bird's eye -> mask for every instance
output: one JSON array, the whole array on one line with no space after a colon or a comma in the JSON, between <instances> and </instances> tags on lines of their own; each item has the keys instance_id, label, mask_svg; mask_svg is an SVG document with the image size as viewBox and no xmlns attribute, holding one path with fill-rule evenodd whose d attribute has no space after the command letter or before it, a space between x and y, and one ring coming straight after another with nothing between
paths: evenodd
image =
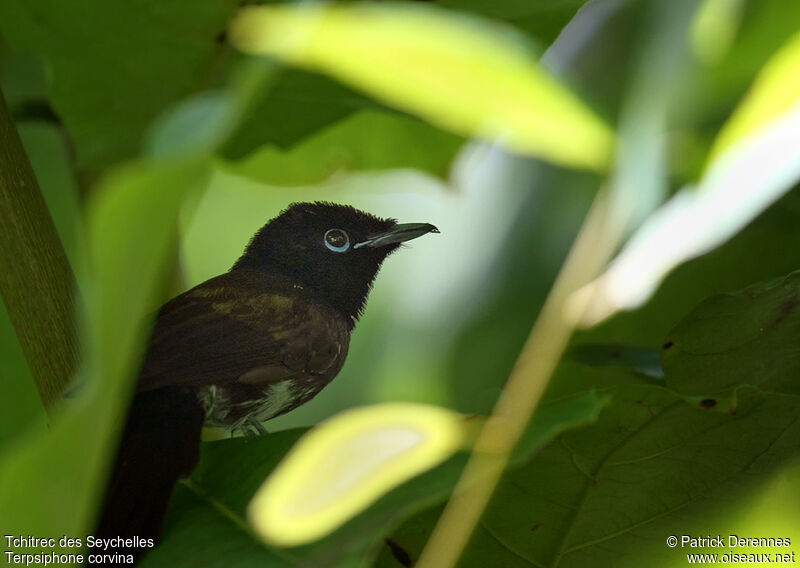
<instances>
[{"instance_id":1,"label":"bird's eye","mask_svg":"<svg viewBox=\"0 0 800 568\"><path fill-rule=\"evenodd\" d=\"M324 242L326 247L332 251L337 252L346 252L350 247L349 237L346 232L340 229L329 229L324 236Z\"/></svg>"}]
</instances>

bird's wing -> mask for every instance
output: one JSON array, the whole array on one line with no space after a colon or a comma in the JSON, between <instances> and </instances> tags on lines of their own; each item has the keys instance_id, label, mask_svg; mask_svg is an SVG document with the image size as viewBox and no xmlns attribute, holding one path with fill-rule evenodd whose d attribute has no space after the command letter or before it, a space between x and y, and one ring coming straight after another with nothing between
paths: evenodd
<instances>
[{"instance_id":1,"label":"bird's wing","mask_svg":"<svg viewBox=\"0 0 800 568\"><path fill-rule=\"evenodd\" d=\"M227 274L208 281L168 302L159 313L140 374L139 391L169 386L189 386L222 385L236 382L258 386L290 378L324 373L337 361L342 350L347 350L348 330L344 319L320 304L302 301L288 293L268 292L231 280Z\"/></svg>"}]
</instances>

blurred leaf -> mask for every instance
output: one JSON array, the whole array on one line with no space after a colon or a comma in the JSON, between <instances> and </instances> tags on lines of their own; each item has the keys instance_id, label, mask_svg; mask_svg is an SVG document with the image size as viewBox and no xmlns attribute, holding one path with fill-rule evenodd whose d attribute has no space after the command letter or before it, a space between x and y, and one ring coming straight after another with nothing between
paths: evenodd
<instances>
[{"instance_id":1,"label":"blurred leaf","mask_svg":"<svg viewBox=\"0 0 800 568\"><path fill-rule=\"evenodd\" d=\"M222 168L232 173L249 177L266 184L287 186L317 184L338 173L382 169L415 168L445 178L450 165L463 141L460 137L446 133L415 119L398 114L375 111L362 111L320 131L287 151L271 146L262 147L240 162L223 164Z\"/></svg>"},{"instance_id":2,"label":"blurred leaf","mask_svg":"<svg viewBox=\"0 0 800 568\"><path fill-rule=\"evenodd\" d=\"M792 394L800 394L800 290L800 272L795 272L783 278L760 283L735 293L714 296L702 302L683 319L668 335L663 347L663 359L668 386L679 392L689 394L708 394L728 390L742 384L756 385L764 391Z\"/></svg>"},{"instance_id":3,"label":"blurred leaf","mask_svg":"<svg viewBox=\"0 0 800 568\"><path fill-rule=\"evenodd\" d=\"M291 68L283 68L270 86L261 93L245 118L222 148L221 153L225 157L234 161L244 157L263 144L270 143L285 150L322 127L340 120L352 112L364 109L381 109L381 105L364 96L354 92L328 77Z\"/></svg>"},{"instance_id":4,"label":"blurred leaf","mask_svg":"<svg viewBox=\"0 0 800 568\"><path fill-rule=\"evenodd\" d=\"M281 546L293 546L313 541L329 533L363 510L385 493L413 477L441 463L467 444L469 436L464 416L437 406L408 403L385 403L348 410L325 421L301 438L254 495L248 507L248 517L256 532L266 541Z\"/></svg>"},{"instance_id":5,"label":"blurred leaf","mask_svg":"<svg viewBox=\"0 0 800 568\"><path fill-rule=\"evenodd\" d=\"M200 463L185 486L179 488L171 504L161 545L148 554L142 566L192 566L199 557L209 567L252 562L254 557L273 564L277 555L290 565L337 567L342 566L368 566L387 533L405 519L429 506L444 501L457 482L467 457L465 453L460 453L437 467L411 479L382 497L365 511L324 539L311 545L283 550L265 548L252 533L245 519L245 510L252 496L305 430L291 430L249 439L233 439L203 444ZM546 404L534 418L516 454L518 461L523 461L555 436L567 429L580 427L595 420L606 400L592 393L583 394Z\"/></svg>"},{"instance_id":6,"label":"blurred leaf","mask_svg":"<svg viewBox=\"0 0 800 568\"><path fill-rule=\"evenodd\" d=\"M691 36L691 44L696 57L707 64L718 63L729 51L741 22L744 0L702 0L702 4L698 9L692 23Z\"/></svg>"},{"instance_id":7,"label":"blurred leaf","mask_svg":"<svg viewBox=\"0 0 800 568\"><path fill-rule=\"evenodd\" d=\"M224 88L204 91L186 98L156 119L147 133L145 148L148 155L161 159L175 158L213 153L229 140L262 95L275 80L275 68L264 61L249 59L232 65Z\"/></svg>"},{"instance_id":8,"label":"blurred leaf","mask_svg":"<svg viewBox=\"0 0 800 568\"><path fill-rule=\"evenodd\" d=\"M147 149L149 154L156 157L165 157L207 152L211 151L224 141L236 120L234 104L225 92L204 92L188 98L156 121L147 138Z\"/></svg>"},{"instance_id":9,"label":"blurred leaf","mask_svg":"<svg viewBox=\"0 0 800 568\"><path fill-rule=\"evenodd\" d=\"M670 566L679 559L685 563L685 551L669 549L664 542L668 535L725 533L724 514L716 514L722 499L728 510L751 492L753 484L800 454L796 442L800 429L796 416L800 406L795 396L767 395L752 389L742 393L737 414L711 412L686 404L676 395L661 387L637 385L617 387L608 392L613 398L594 426L564 433L524 467L508 471L459 566L465 568L494 565L501 559L516 557L511 566L589 567L638 567L646 556L648 566ZM424 514L409 521L391 536L392 545L403 550L414 563L436 518ZM376 566L384 568L399 566L386 552Z\"/></svg>"},{"instance_id":10,"label":"blurred leaf","mask_svg":"<svg viewBox=\"0 0 800 568\"><path fill-rule=\"evenodd\" d=\"M77 143L79 164L84 167L100 168L137 153L148 124L168 105L200 87L213 76L215 61L227 48L217 40L237 3L227 0L198 3L187 0L167 3L153 0L130 3L111 3L98 0L82 0L66 3L55 0L35 0L28 2L5 2L0 5L0 26L7 40L18 50L32 51L43 57L49 68L51 103Z\"/></svg>"},{"instance_id":11,"label":"blurred leaf","mask_svg":"<svg viewBox=\"0 0 800 568\"><path fill-rule=\"evenodd\" d=\"M379 99L420 116L434 124L463 134L495 139L515 150L540 156L561 164L601 170L607 166L612 151L613 135L609 128L573 95L535 63L507 29L478 20L461 17L425 6L368 4L331 6L312 4L299 6L250 7L239 11L229 30L232 43L245 52L272 56L301 67L325 72L359 87Z\"/></svg>"},{"instance_id":12,"label":"blurred leaf","mask_svg":"<svg viewBox=\"0 0 800 568\"><path fill-rule=\"evenodd\" d=\"M85 343L88 348L80 375L84 379L73 397L65 401L48 430L39 424L20 435L5 447L0 464L0 524L11 534L58 535L79 536L85 534L93 522L96 502L101 496L109 452L113 445L127 391L131 388L136 359L144 343L145 316L157 304L164 271L174 242L176 212L184 193L202 183L207 172L206 163L193 161L170 165L136 165L110 176L95 193L88 214L88 244L90 276L86 281L86 324Z\"/></svg>"},{"instance_id":13,"label":"blurred leaf","mask_svg":"<svg viewBox=\"0 0 800 568\"><path fill-rule=\"evenodd\" d=\"M720 132L708 157L708 163L711 168L714 161L733 145L743 142L747 137L788 111L800 104L800 33L796 33L772 57L761 70L745 99L739 105L732 116Z\"/></svg>"}]
</instances>

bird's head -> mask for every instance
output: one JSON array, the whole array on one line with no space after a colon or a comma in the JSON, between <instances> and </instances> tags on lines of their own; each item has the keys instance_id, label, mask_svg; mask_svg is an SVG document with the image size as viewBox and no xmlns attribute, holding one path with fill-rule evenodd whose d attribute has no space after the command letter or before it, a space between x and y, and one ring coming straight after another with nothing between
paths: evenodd
<instances>
[{"instance_id":1,"label":"bird's head","mask_svg":"<svg viewBox=\"0 0 800 568\"><path fill-rule=\"evenodd\" d=\"M439 232L435 226L427 223L398 224L395 219L383 219L348 206L321 202L293 204L258 231L234 267L280 272L304 286L312 289L328 303L354 320L360 315L373 281L383 260L404 242L431 232Z\"/></svg>"}]
</instances>

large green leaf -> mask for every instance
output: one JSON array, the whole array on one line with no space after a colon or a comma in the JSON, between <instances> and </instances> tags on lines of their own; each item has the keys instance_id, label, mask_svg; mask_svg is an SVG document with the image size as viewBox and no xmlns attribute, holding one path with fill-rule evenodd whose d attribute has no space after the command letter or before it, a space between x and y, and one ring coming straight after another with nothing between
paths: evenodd
<instances>
[{"instance_id":1,"label":"large green leaf","mask_svg":"<svg viewBox=\"0 0 800 568\"><path fill-rule=\"evenodd\" d=\"M384 496L369 508L329 536L314 544L285 550L269 549L258 541L245 521L245 509L253 494L304 430L291 430L252 439L234 439L203 444L200 463L187 483L180 487L171 505L161 545L148 554L142 566L193 566L196 558L202 558L205 566L245 565L257 561L269 566L298 565L335 567L344 566L366 566L377 552L386 534L403 520L429 506L445 499L457 482L466 459L465 453L457 455L441 465L407 482ZM517 454L517 460L523 460L561 432L590 423L596 419L606 400L591 392L550 403L535 417Z\"/></svg>"},{"instance_id":2,"label":"large green leaf","mask_svg":"<svg viewBox=\"0 0 800 568\"><path fill-rule=\"evenodd\" d=\"M735 293L714 296L700 303L669 333L663 347L663 361L668 386L681 393L701 395L728 390L742 384L755 385L766 391L795 394L800 394L800 271L783 277L754 285Z\"/></svg>"},{"instance_id":3,"label":"large green leaf","mask_svg":"<svg viewBox=\"0 0 800 568\"><path fill-rule=\"evenodd\" d=\"M483 567L511 557L510 566L563 567L640 567L644 557L648 566L666 566L685 561L684 551L675 551L666 546L667 535L716 534L736 530L733 520L724 525L722 511L737 512L737 497L747 496L754 483L800 453L796 440L800 434L800 423L795 419L800 406L797 397L767 394L751 389L740 391L737 412L713 412L686 403L681 397L661 387L637 385L615 387L608 392L614 397L594 426L564 433L524 467L509 471L498 489L476 535L462 557L460 567ZM416 560L436 514L427 514L408 522L391 536L392 548L403 550L412 562ZM387 548L377 565L383 568L401 565Z\"/></svg>"}]
</instances>

